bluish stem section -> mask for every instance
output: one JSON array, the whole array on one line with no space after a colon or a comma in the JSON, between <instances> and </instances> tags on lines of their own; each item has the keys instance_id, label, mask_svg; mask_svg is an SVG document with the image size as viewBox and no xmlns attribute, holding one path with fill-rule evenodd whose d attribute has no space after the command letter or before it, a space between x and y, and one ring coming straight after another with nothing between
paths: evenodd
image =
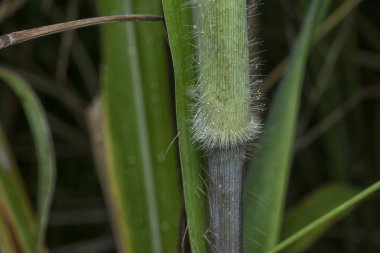
<instances>
[{"instance_id":1,"label":"bluish stem section","mask_svg":"<svg viewBox=\"0 0 380 253\"><path fill-rule=\"evenodd\" d=\"M209 249L213 253L242 253L242 247L242 181L244 157L244 148L238 148L231 150L217 150L209 156L210 191L210 224L209 239L211 244Z\"/></svg>"}]
</instances>

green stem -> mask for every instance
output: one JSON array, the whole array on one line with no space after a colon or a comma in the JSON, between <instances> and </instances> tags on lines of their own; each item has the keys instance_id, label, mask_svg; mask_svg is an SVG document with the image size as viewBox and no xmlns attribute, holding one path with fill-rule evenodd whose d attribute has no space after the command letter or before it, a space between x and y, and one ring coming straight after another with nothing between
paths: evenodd
<instances>
[{"instance_id":1,"label":"green stem","mask_svg":"<svg viewBox=\"0 0 380 253\"><path fill-rule=\"evenodd\" d=\"M198 24L195 28L198 35L198 55L199 79L198 84L195 88L194 94L197 100L196 109L193 125L194 138L207 150L218 148L230 149L246 143L254 137L258 130L259 125L252 113L251 104L251 93L249 73L249 59L246 0L237 0L233 1L227 0L198 0L195 17Z\"/></svg>"},{"instance_id":2,"label":"green stem","mask_svg":"<svg viewBox=\"0 0 380 253\"><path fill-rule=\"evenodd\" d=\"M252 112L251 97L252 92L250 81L247 12L246 0L199 0L195 5L195 30L198 42L198 82L194 90L194 95L196 99L195 112L192 129L194 138L209 156L209 163L210 185L209 191L210 201L210 225L209 229L210 251L217 253L240 253L242 249L242 214L241 210L242 178L245 149L248 142L254 138L259 129L259 123Z\"/></svg>"}]
</instances>

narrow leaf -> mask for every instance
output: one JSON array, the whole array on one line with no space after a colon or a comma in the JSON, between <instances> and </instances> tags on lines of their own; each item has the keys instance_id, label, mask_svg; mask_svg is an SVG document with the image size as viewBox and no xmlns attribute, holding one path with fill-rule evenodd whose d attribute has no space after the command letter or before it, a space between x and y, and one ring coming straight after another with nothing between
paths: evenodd
<instances>
[{"instance_id":1,"label":"narrow leaf","mask_svg":"<svg viewBox=\"0 0 380 253\"><path fill-rule=\"evenodd\" d=\"M280 85L271 106L259 148L255 155L251 168L248 173L245 183L244 202L244 248L245 252L266 252L276 244L280 232L284 201L292 155L294 136L299 106L300 95L306 62L319 14L326 1L314 0L311 4L299 37L292 51L287 73Z\"/></svg>"},{"instance_id":2,"label":"narrow leaf","mask_svg":"<svg viewBox=\"0 0 380 253\"><path fill-rule=\"evenodd\" d=\"M286 238L312 222L335 208L357 194L358 190L348 185L337 183L324 186L314 192L308 196L302 201L288 211L285 216L281 238ZM325 231L337 221L347 215L349 210L347 212L343 213L338 217L325 223L317 227L301 240L300 240L285 251L290 253L303 252L307 249L321 237Z\"/></svg>"},{"instance_id":3,"label":"narrow leaf","mask_svg":"<svg viewBox=\"0 0 380 253\"><path fill-rule=\"evenodd\" d=\"M103 184L103 188L112 187L104 191L112 194L107 197L112 201L113 211L113 221L115 225L119 248L120 252L150 253L173 252L178 251L180 215L180 197L178 168L175 145L171 147L171 142L175 139L174 122L174 116L170 107L169 85L167 65L165 40L162 23L151 23L141 24L130 23L126 24L117 24L103 27L102 34L103 67L102 100L104 115L105 144L107 165L106 178L109 182ZM102 15L120 14L142 12L161 14L161 5L159 1L136 1L98 0L98 9Z\"/></svg>"},{"instance_id":4,"label":"narrow leaf","mask_svg":"<svg viewBox=\"0 0 380 253\"><path fill-rule=\"evenodd\" d=\"M0 125L0 248L6 253L16 253L18 248L24 253L29 253L35 251L36 237L36 226L32 211L32 209L26 194L24 186L19 175L17 166L13 158L4 133Z\"/></svg>"},{"instance_id":5,"label":"narrow leaf","mask_svg":"<svg viewBox=\"0 0 380 253\"><path fill-rule=\"evenodd\" d=\"M139 60L143 85L144 98L147 120L147 128L150 140L150 149L154 171L153 172L155 179L155 188L157 203L159 223L163 252L177 252L180 240L180 190L179 185L180 175L177 145L173 145L176 139L175 122L175 118L174 111L171 107L174 98L169 91L169 82L167 58L167 47L163 22L135 22L135 27L137 47L140 56ZM134 13L150 13L162 15L162 4L158 1L154 0L148 1L149 0L141 1L135 0L131 2Z\"/></svg>"},{"instance_id":6,"label":"narrow leaf","mask_svg":"<svg viewBox=\"0 0 380 253\"><path fill-rule=\"evenodd\" d=\"M29 123L35 144L39 170L38 175L38 195L37 212L38 224L36 244L32 252L41 252L43 243L45 236L49 212L50 207L54 190L56 170L54 147L53 149L52 139L44 111L36 95L23 79L19 78L16 74L3 68L0 68L0 78L8 84L19 97Z\"/></svg>"},{"instance_id":7,"label":"narrow leaf","mask_svg":"<svg viewBox=\"0 0 380 253\"><path fill-rule=\"evenodd\" d=\"M380 181L378 181L361 192L348 200L331 211L316 220L283 241L271 250L270 249L269 253L275 253L285 249L319 227L323 225L336 219L353 207L370 196L375 192L380 190Z\"/></svg>"},{"instance_id":8,"label":"narrow leaf","mask_svg":"<svg viewBox=\"0 0 380 253\"><path fill-rule=\"evenodd\" d=\"M191 9L187 0L162 0L163 4L167 30L174 69L176 88L176 107L177 123L182 174L187 222L191 247L193 253L206 253L208 247L204 236L207 230L207 198L201 165L199 155L197 150L193 143L190 131L191 123L191 105L193 102L189 96L189 88L193 83L195 79L194 58L194 49L192 46L191 35L193 30Z\"/></svg>"}]
</instances>

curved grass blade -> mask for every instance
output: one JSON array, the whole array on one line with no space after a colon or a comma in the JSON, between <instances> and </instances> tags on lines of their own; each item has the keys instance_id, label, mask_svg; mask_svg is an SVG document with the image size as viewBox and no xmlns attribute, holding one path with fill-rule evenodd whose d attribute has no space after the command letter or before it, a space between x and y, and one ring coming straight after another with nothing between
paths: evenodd
<instances>
[{"instance_id":1,"label":"curved grass blade","mask_svg":"<svg viewBox=\"0 0 380 253\"><path fill-rule=\"evenodd\" d=\"M55 156L51 135L44 111L36 95L23 79L22 79L12 72L3 68L0 68L0 79L1 79L10 86L20 99L31 129L35 144L39 170L38 173L38 181L37 226L37 234L36 243L31 252L41 252L45 236L50 207L54 190L55 178L56 173Z\"/></svg>"},{"instance_id":2,"label":"curved grass blade","mask_svg":"<svg viewBox=\"0 0 380 253\"><path fill-rule=\"evenodd\" d=\"M161 23L138 24L128 23L103 27L102 33L103 67L102 101L104 113L104 125L108 183L103 183L103 187L112 187L111 191L105 188L105 192L113 192L108 197L113 203L113 220L116 230L120 252L127 252L144 253L177 252L179 240L180 208L180 192L179 187L178 164L175 148L169 146L175 137L174 120L170 106L165 39ZM140 12L161 13L161 6L159 1L136 1L98 0L98 9L103 16L118 13Z\"/></svg>"},{"instance_id":3,"label":"curved grass blade","mask_svg":"<svg viewBox=\"0 0 380 253\"><path fill-rule=\"evenodd\" d=\"M380 181L378 181L345 202L332 210L300 230L280 243L275 247L267 253L274 253L279 252L285 249L305 236L307 236L311 232L323 225L332 221L354 207L361 202L376 192L380 190Z\"/></svg>"},{"instance_id":4,"label":"curved grass blade","mask_svg":"<svg viewBox=\"0 0 380 253\"><path fill-rule=\"evenodd\" d=\"M282 81L271 106L259 149L257 151L250 170L247 175L244 192L244 248L245 252L253 252L257 253L266 252L276 244L280 232L284 201L288 177L292 154L294 137L299 106L300 95L307 57L309 53L313 35L321 11L328 0L314 0L311 4L299 37L291 53L291 57L287 73Z\"/></svg>"},{"instance_id":5,"label":"curved grass blade","mask_svg":"<svg viewBox=\"0 0 380 253\"><path fill-rule=\"evenodd\" d=\"M358 189L348 185L340 183L334 183L322 187L311 194L302 201L288 211L284 219L283 228L281 238L287 238L312 222L335 208L360 192ZM345 211L347 212L343 212L338 216L317 227L307 235L287 248L285 252L293 253L304 252L323 235L324 232L336 222L349 214L350 208Z\"/></svg>"},{"instance_id":6,"label":"curved grass blade","mask_svg":"<svg viewBox=\"0 0 380 253\"><path fill-rule=\"evenodd\" d=\"M0 124L0 250L2 250L6 253L18 253L16 252L30 253L34 252L36 240L36 226L32 209L26 194L24 186L19 175L17 166L11 154L10 149L6 140L5 135Z\"/></svg>"},{"instance_id":7,"label":"curved grass blade","mask_svg":"<svg viewBox=\"0 0 380 253\"><path fill-rule=\"evenodd\" d=\"M189 95L189 87L195 81L194 56L194 49L191 45L191 35L193 30L191 9L187 0L162 0L164 10L165 18L173 64L176 87L176 110L179 145L185 204L191 249L193 253L205 253L208 249L207 243L204 236L208 228L207 213L207 198L200 159L198 152L192 141L190 130L192 117L190 107L193 102Z\"/></svg>"}]
</instances>

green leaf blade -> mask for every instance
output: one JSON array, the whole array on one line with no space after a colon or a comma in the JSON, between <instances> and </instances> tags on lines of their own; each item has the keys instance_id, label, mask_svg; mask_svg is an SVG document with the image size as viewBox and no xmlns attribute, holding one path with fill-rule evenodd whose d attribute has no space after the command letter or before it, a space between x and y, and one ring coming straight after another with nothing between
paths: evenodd
<instances>
[{"instance_id":1,"label":"green leaf blade","mask_svg":"<svg viewBox=\"0 0 380 253\"><path fill-rule=\"evenodd\" d=\"M207 197L205 189L204 173L201 166L200 156L193 142L190 130L191 126L191 106L194 102L189 95L189 87L193 84L196 79L196 75L194 67L194 49L191 45L191 40L189 36L192 32L192 17L191 8L188 6L189 2L185 0L162 0L164 10L167 30L174 69L176 88L176 110L180 157L183 182L185 205L189 235L192 252L197 253L203 253L208 252L208 246L204 236L205 236L208 227L207 210Z\"/></svg>"},{"instance_id":2,"label":"green leaf blade","mask_svg":"<svg viewBox=\"0 0 380 253\"><path fill-rule=\"evenodd\" d=\"M358 194L359 190L346 184L338 183L333 183L322 187L308 196L302 201L288 211L285 216L281 238L284 239L301 229L320 217L332 210L336 207ZM289 247L285 252L303 252L319 239L326 230L330 227L338 220L349 214L349 209L347 212L342 214L341 216L327 222L316 228L301 240Z\"/></svg>"},{"instance_id":3,"label":"green leaf blade","mask_svg":"<svg viewBox=\"0 0 380 253\"><path fill-rule=\"evenodd\" d=\"M167 63L167 54L165 36L162 22L146 23L135 23L136 30L137 46L140 57L140 67L142 74L143 89L145 100L144 99L147 117L147 129L149 134L152 159L152 163L154 168L155 185L155 189L157 201L159 224L159 228L161 235L162 247L165 252L177 252L179 245L180 237L180 208L179 167L177 153L177 146L172 144L176 139L174 123L175 123L174 115L171 108L171 100L169 89L169 81ZM134 13L147 13L151 14L162 15L162 4L158 1L132 1L133 9Z\"/></svg>"},{"instance_id":4,"label":"green leaf blade","mask_svg":"<svg viewBox=\"0 0 380 253\"><path fill-rule=\"evenodd\" d=\"M178 167L175 147L168 148L175 137L173 116L170 107L169 91L165 52L165 41L162 28L162 23L127 23L104 27L102 33L104 65L102 86L106 151L108 165L106 170L108 181L104 186L111 188L112 195L113 215L120 251L125 252L177 252L179 239L180 209L180 197ZM98 8L102 15L133 13L151 13L159 14L161 10L160 2L150 1L98 1Z\"/></svg>"},{"instance_id":5,"label":"green leaf blade","mask_svg":"<svg viewBox=\"0 0 380 253\"><path fill-rule=\"evenodd\" d=\"M345 213L369 197L376 192L380 190L380 181L377 182L368 187L335 208L317 219L311 223L296 232L278 244L269 251L269 253L273 253L280 252L301 239L308 235L313 231L326 224L340 217Z\"/></svg>"},{"instance_id":6,"label":"green leaf blade","mask_svg":"<svg viewBox=\"0 0 380 253\"><path fill-rule=\"evenodd\" d=\"M35 143L38 165L39 169L38 173L37 218L38 218L37 235L35 243L35 247L33 247L31 252L41 252L45 237L50 207L54 191L56 171L55 156L50 129L49 129L45 113L36 95L26 82L11 71L1 68L0 71L0 78L4 80L10 86L20 99L31 129L33 138Z\"/></svg>"},{"instance_id":7,"label":"green leaf blade","mask_svg":"<svg viewBox=\"0 0 380 253\"><path fill-rule=\"evenodd\" d=\"M5 253L11 252L16 253L18 247L24 252L33 252L35 249L37 228L35 222L32 209L26 195L24 186L19 175L17 166L11 154L10 149L6 140L4 133L0 125L0 209L0 249L3 249Z\"/></svg>"},{"instance_id":8,"label":"green leaf blade","mask_svg":"<svg viewBox=\"0 0 380 253\"><path fill-rule=\"evenodd\" d=\"M287 73L280 85L270 109L263 135L261 139L260 147L257 151L250 170L245 181L244 200L244 248L245 252L255 252L257 253L266 252L276 244L280 232L283 207L291 159L293 142L299 105L300 95L307 57L309 53L313 35L318 20L319 14L326 1L313 1L310 7L301 32L296 44L292 51Z\"/></svg>"}]
</instances>

